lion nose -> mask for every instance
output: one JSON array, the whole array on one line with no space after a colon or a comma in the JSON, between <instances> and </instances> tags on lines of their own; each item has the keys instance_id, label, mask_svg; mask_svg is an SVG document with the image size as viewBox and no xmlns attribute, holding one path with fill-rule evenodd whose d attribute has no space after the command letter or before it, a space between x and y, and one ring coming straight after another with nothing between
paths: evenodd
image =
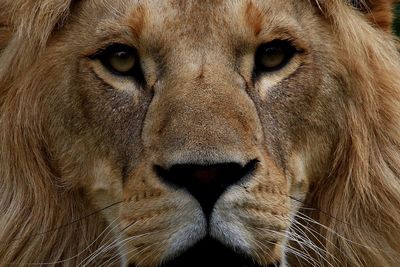
<instances>
[{"instance_id":1,"label":"lion nose","mask_svg":"<svg viewBox=\"0 0 400 267\"><path fill-rule=\"evenodd\" d=\"M198 201L207 217L210 215L216 202L228 187L237 183L242 179L246 177L254 171L259 160L253 160L244 165L232 162L208 165L201 165L189 163L173 165L168 169L164 169L159 166L155 166L155 169L158 175L167 183L174 186L188 190Z\"/></svg>"}]
</instances>

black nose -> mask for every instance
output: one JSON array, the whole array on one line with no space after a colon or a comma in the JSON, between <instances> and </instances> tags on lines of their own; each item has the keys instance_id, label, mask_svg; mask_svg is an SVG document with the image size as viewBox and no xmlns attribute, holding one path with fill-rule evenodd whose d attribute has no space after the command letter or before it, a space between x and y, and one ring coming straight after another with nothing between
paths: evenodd
<instances>
[{"instance_id":1,"label":"black nose","mask_svg":"<svg viewBox=\"0 0 400 267\"><path fill-rule=\"evenodd\" d=\"M183 188L186 188L198 201L202 207L205 214L209 217L217 200L227 188L250 174L255 170L258 160L253 160L244 166L237 163L225 163L210 165L206 165L190 164L192 163L174 165L168 169L164 169L159 166L154 166L157 173L163 180L169 184Z\"/></svg>"}]
</instances>

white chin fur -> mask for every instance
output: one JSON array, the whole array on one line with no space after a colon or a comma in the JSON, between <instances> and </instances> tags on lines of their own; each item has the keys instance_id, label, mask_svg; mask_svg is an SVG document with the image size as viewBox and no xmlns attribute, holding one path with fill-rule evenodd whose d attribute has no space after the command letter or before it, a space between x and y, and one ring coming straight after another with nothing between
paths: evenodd
<instances>
[{"instance_id":1,"label":"white chin fur","mask_svg":"<svg viewBox=\"0 0 400 267\"><path fill-rule=\"evenodd\" d=\"M210 220L210 232L211 236L223 243L227 246L241 251L247 254L251 255L252 248L249 241L251 240L251 234L247 232L239 217L235 215L235 211L230 204L231 202L228 198L234 197L235 193L230 190L226 192L218 201L215 206L215 208Z\"/></svg>"},{"instance_id":2,"label":"white chin fur","mask_svg":"<svg viewBox=\"0 0 400 267\"><path fill-rule=\"evenodd\" d=\"M206 236L207 232L207 223L203 213L200 205L195 201L191 201L190 207L186 207L186 212L179 214L180 218L180 222L176 225L179 225L179 229L173 233L169 239L169 243L168 248L164 255L164 260L168 260L182 253L195 244L200 240Z\"/></svg>"}]
</instances>

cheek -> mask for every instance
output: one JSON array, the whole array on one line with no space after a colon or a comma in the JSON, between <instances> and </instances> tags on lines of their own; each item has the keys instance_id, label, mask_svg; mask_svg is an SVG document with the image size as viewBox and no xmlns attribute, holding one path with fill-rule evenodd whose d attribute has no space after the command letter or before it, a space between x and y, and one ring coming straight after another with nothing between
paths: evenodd
<instances>
[{"instance_id":1,"label":"cheek","mask_svg":"<svg viewBox=\"0 0 400 267\"><path fill-rule=\"evenodd\" d=\"M290 194L293 198L297 200L301 200L305 199L307 193L309 188L309 172L307 171L308 153L303 151L301 152L293 152L288 161L288 164L286 172L286 176L289 182L290 186Z\"/></svg>"},{"instance_id":2,"label":"cheek","mask_svg":"<svg viewBox=\"0 0 400 267\"><path fill-rule=\"evenodd\" d=\"M89 196L100 209L122 199L122 184L124 180L125 171L129 168L128 164L137 164L141 155L142 146L141 135L142 123L147 111L148 104L151 100L151 95L147 93L145 89L134 88L136 94L115 88L98 77L82 64L77 70L57 71L63 75L55 76L64 82L49 95L52 99L52 114L56 114L50 126L51 134L54 138L52 146L52 153L63 178L62 184L69 187L83 187L89 192Z\"/></svg>"},{"instance_id":3,"label":"cheek","mask_svg":"<svg viewBox=\"0 0 400 267\"><path fill-rule=\"evenodd\" d=\"M305 146L311 137L325 135L329 133L329 129L333 125L332 114L335 114L333 104L332 89L325 86L327 74L318 72L318 68L313 66L303 65L289 76L272 86L264 88L261 86L267 86L265 82L261 82L255 85L257 91L264 91L266 96L262 97L259 95L253 96L255 102L258 109L266 137L266 143L272 155L283 169L286 165L292 151L295 151Z\"/></svg>"},{"instance_id":4,"label":"cheek","mask_svg":"<svg viewBox=\"0 0 400 267\"><path fill-rule=\"evenodd\" d=\"M121 173L118 166L113 165L112 161L104 159L95 159L88 168L90 170L87 178L86 191L88 196L91 201L102 213L110 225L114 224L117 217L118 219L119 204L122 200L122 180Z\"/></svg>"},{"instance_id":5,"label":"cheek","mask_svg":"<svg viewBox=\"0 0 400 267\"><path fill-rule=\"evenodd\" d=\"M265 95L253 95L264 130L266 147L272 158L285 173L290 187L289 194L297 199L303 200L308 190L310 183L324 175L329 157L336 139L337 125L335 117L340 113L337 102L337 94L338 88L332 88L331 84L334 84L328 73L321 73L316 65L304 65L297 69L292 75L270 86L265 82L260 82L256 85L255 92L265 91Z\"/></svg>"},{"instance_id":6,"label":"cheek","mask_svg":"<svg viewBox=\"0 0 400 267\"><path fill-rule=\"evenodd\" d=\"M76 122L83 130L83 134L96 141L102 149L109 150L123 158L138 154L141 147L141 130L143 121L152 95L144 88L139 88L133 81L113 79L112 75L101 71L99 75L85 62L81 64L72 87L70 94L74 99L76 116L73 118Z\"/></svg>"}]
</instances>

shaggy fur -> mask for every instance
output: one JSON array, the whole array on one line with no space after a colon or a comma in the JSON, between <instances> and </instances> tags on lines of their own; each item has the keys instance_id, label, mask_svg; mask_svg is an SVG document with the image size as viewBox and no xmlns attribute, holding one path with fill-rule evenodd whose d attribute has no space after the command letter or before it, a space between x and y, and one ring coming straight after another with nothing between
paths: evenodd
<instances>
[{"instance_id":1,"label":"shaggy fur","mask_svg":"<svg viewBox=\"0 0 400 267\"><path fill-rule=\"evenodd\" d=\"M315 218L325 226L318 230L328 240L325 244L329 253L348 266L396 266L400 264L399 250L400 244L396 229L400 229L400 189L399 170L400 132L399 72L400 63L396 46L389 37L362 23L338 1L328 1L322 8L334 27L334 31L343 48L339 54L342 63L349 73L349 79L343 81L349 89L349 101L341 107L347 111L341 128L342 134L335 153L333 168L328 178L320 181L310 196L309 203L316 203L320 209L325 211L330 215L319 213ZM374 1L369 19L388 30L391 19L391 1ZM343 221L337 218L346 218Z\"/></svg>"},{"instance_id":2,"label":"shaggy fur","mask_svg":"<svg viewBox=\"0 0 400 267\"><path fill-rule=\"evenodd\" d=\"M71 61L92 53L97 41L78 46L78 40L92 34L89 28L96 22L84 20L80 8L92 5L96 12L105 6L114 19L129 1L97 1L87 5L80 3L89 1L43 0L0 1L0 229L0 265L43 264L73 266L88 264L125 264L129 261L146 266L156 266L169 249L167 239L186 218L191 218L197 208L185 195L159 184L150 172L149 162L157 161L167 166L167 156L179 149L209 151L214 145L224 151L241 148L246 159L255 154L262 158L260 172L246 192L238 191L240 196L253 196L259 204L244 203L241 208L252 218L262 218L260 225L271 220L271 214L281 214L287 221L278 225L305 242L279 239L280 247L265 246L263 250L253 249L261 264L266 264L278 259L286 252L290 266L400 266L400 59L395 40L390 34L392 0L350 1L336 0L296 1L307 8L311 28L330 44L315 41L309 50L330 47L330 54L314 53L325 65L304 69L315 71L320 74L299 80L288 78L284 93L260 97L255 92L231 92L230 88L239 87L235 73L217 68L211 71L205 68L194 76L184 68L165 68L160 74L176 78L162 80L164 88L181 88L163 93L148 107L154 92L142 93L116 94L105 90L104 83L120 86L125 92L125 84L116 82L93 63ZM314 102L296 105L296 91L303 83L311 84L321 76L325 93L315 100L312 93L306 97ZM133 39L158 27L146 27L148 12L145 5L131 11L133 18L122 22L137 30ZM257 35L261 31L263 9L250 6L247 11L250 23ZM191 50L180 47L158 56L165 64L188 63L183 59L173 52ZM290 173L297 178L302 172L297 169L306 169L300 189L285 182ZM242 77L247 83L246 91L257 87L250 72ZM137 241L117 243L119 239L137 236L144 233L151 235ZM149 67L145 70L153 89L160 85ZM193 89L213 95L213 103L202 110L203 103L209 101ZM70 26L88 28L87 33L67 32ZM278 206L265 201L277 195L283 199ZM98 81L85 66L90 64L103 81ZM74 54L63 41L68 40L80 50ZM183 22L168 21L168 28L179 28ZM207 34L207 27L199 24L196 33ZM185 132L184 123L190 124L196 133ZM212 112L222 114L224 121L213 118ZM91 86L99 90L89 94L86 90ZM252 145L263 139L260 150ZM160 40L174 42L160 33ZM195 140L188 145L178 140ZM171 1L171 5L184 5L179 1ZM205 16L209 10L203 10L197 16ZM121 30L111 22L113 32ZM315 113L307 113L308 107L315 108ZM182 88L194 93L189 97ZM175 125L167 117L176 117ZM218 52L224 53L230 49L225 47ZM190 39L200 44L203 39ZM303 116L305 126L298 123ZM170 99L179 99L180 106ZM189 36L189 31L178 34ZM153 51L150 47L140 51ZM204 146L197 146L196 139Z\"/></svg>"}]
</instances>

